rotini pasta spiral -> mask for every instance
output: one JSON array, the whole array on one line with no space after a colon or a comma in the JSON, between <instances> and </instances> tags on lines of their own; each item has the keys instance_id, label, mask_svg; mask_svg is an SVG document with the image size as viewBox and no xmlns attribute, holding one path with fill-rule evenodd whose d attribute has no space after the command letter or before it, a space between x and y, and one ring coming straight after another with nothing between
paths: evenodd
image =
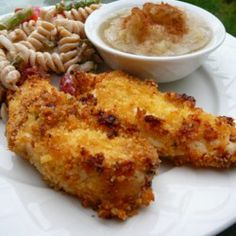
<instances>
[{"instance_id":1,"label":"rotini pasta spiral","mask_svg":"<svg viewBox=\"0 0 236 236\"><path fill-rule=\"evenodd\" d=\"M59 31L61 40L58 43L58 49L60 53L62 61L66 71L71 65L75 64L91 59L91 55L95 53L95 51L92 46L90 46L87 42L80 38L81 37L77 34L73 34L63 27L59 27Z\"/></svg>"},{"instance_id":2,"label":"rotini pasta spiral","mask_svg":"<svg viewBox=\"0 0 236 236\"><path fill-rule=\"evenodd\" d=\"M20 42L20 43L30 49L33 49L34 51L34 47L29 41L23 40L21 41Z\"/></svg>"},{"instance_id":3,"label":"rotini pasta spiral","mask_svg":"<svg viewBox=\"0 0 236 236\"><path fill-rule=\"evenodd\" d=\"M23 30L19 29L15 29L14 31L10 32L8 38L9 36L9 38L12 42L16 42L20 41L25 40L27 39L27 35Z\"/></svg>"},{"instance_id":4,"label":"rotini pasta spiral","mask_svg":"<svg viewBox=\"0 0 236 236\"><path fill-rule=\"evenodd\" d=\"M16 29L9 33L9 40L10 38L12 42L17 42L22 40L26 40L29 35L35 30L36 26L36 21L32 20L30 20L30 21L22 23L22 24L18 26L20 27Z\"/></svg>"},{"instance_id":5,"label":"rotini pasta spiral","mask_svg":"<svg viewBox=\"0 0 236 236\"><path fill-rule=\"evenodd\" d=\"M17 55L19 55L23 60L25 64L28 64L32 66L36 66L41 68L45 71L52 71L58 73L60 73L65 72L65 68L59 54L55 52L53 53L43 52L35 51L31 49L28 48L24 45L19 42L15 44L15 48L18 53Z\"/></svg>"},{"instance_id":6,"label":"rotini pasta spiral","mask_svg":"<svg viewBox=\"0 0 236 236\"><path fill-rule=\"evenodd\" d=\"M1 83L2 83L4 87L12 90L16 90L17 88L17 86L16 85L20 78L20 74L10 62L8 61L4 52L1 48L0 50L0 77Z\"/></svg>"},{"instance_id":7,"label":"rotini pasta spiral","mask_svg":"<svg viewBox=\"0 0 236 236\"><path fill-rule=\"evenodd\" d=\"M92 59L92 55L94 55L95 51L91 44L86 40L80 38L78 34L73 34L63 27L62 26L58 28L58 29L60 36L61 39L58 44L58 48L61 55L62 60L66 71L71 65L87 61Z\"/></svg>"},{"instance_id":8,"label":"rotini pasta spiral","mask_svg":"<svg viewBox=\"0 0 236 236\"><path fill-rule=\"evenodd\" d=\"M76 9L73 9L73 8L69 11L63 11L63 13L64 17L71 20L75 20L83 22L85 22L85 21L87 18L92 12L100 7L100 4L93 4L88 7Z\"/></svg>"},{"instance_id":9,"label":"rotini pasta spiral","mask_svg":"<svg viewBox=\"0 0 236 236\"><path fill-rule=\"evenodd\" d=\"M72 33L69 31L64 27L63 26L59 26L58 29L58 33L61 38L66 37L71 35Z\"/></svg>"},{"instance_id":10,"label":"rotini pasta spiral","mask_svg":"<svg viewBox=\"0 0 236 236\"><path fill-rule=\"evenodd\" d=\"M61 38L59 42L58 43L58 49L60 53L61 59L64 65L66 71L72 64L75 64L79 62L81 60L80 55L80 46L81 40L79 35L70 33L69 31L62 27L59 28Z\"/></svg>"},{"instance_id":11,"label":"rotini pasta spiral","mask_svg":"<svg viewBox=\"0 0 236 236\"><path fill-rule=\"evenodd\" d=\"M0 36L0 48L2 48L2 47L6 49L8 50L6 51L10 51L8 52L14 51L14 47L12 42L11 41L7 36L1 35Z\"/></svg>"},{"instance_id":12,"label":"rotini pasta spiral","mask_svg":"<svg viewBox=\"0 0 236 236\"><path fill-rule=\"evenodd\" d=\"M60 18L62 19L57 19L55 20L55 24L57 27L61 27L61 26L68 30L69 32L74 33L80 35L81 38L85 38L84 25L82 22L74 20L64 19L66 18Z\"/></svg>"},{"instance_id":13,"label":"rotini pasta spiral","mask_svg":"<svg viewBox=\"0 0 236 236\"><path fill-rule=\"evenodd\" d=\"M79 63L81 60L80 56L76 54L78 53L74 51L73 52L61 53L61 59L64 63L64 67L66 72L68 68L72 65Z\"/></svg>"},{"instance_id":14,"label":"rotini pasta spiral","mask_svg":"<svg viewBox=\"0 0 236 236\"><path fill-rule=\"evenodd\" d=\"M0 30L0 35L2 35L8 37L8 31L6 30Z\"/></svg>"},{"instance_id":15,"label":"rotini pasta spiral","mask_svg":"<svg viewBox=\"0 0 236 236\"><path fill-rule=\"evenodd\" d=\"M41 9L40 14L40 19L44 21L53 22L54 17L56 13L55 8L51 9L48 10L46 9Z\"/></svg>"},{"instance_id":16,"label":"rotini pasta spiral","mask_svg":"<svg viewBox=\"0 0 236 236\"><path fill-rule=\"evenodd\" d=\"M27 41L31 43L35 49L36 50L43 50L48 43L55 40L57 33L57 29L55 25L49 22L45 21L41 21L38 23L38 27L31 33L27 39Z\"/></svg>"},{"instance_id":17,"label":"rotini pasta spiral","mask_svg":"<svg viewBox=\"0 0 236 236\"><path fill-rule=\"evenodd\" d=\"M31 20L26 22L25 22L20 25L19 26L20 29L24 31L27 36L29 36L36 28L37 22L35 20Z\"/></svg>"},{"instance_id":18,"label":"rotini pasta spiral","mask_svg":"<svg viewBox=\"0 0 236 236\"><path fill-rule=\"evenodd\" d=\"M80 35L75 34L72 34L65 36L60 39L58 43L58 49L60 53L63 53L75 50L77 50L81 41L80 37L78 36Z\"/></svg>"}]
</instances>

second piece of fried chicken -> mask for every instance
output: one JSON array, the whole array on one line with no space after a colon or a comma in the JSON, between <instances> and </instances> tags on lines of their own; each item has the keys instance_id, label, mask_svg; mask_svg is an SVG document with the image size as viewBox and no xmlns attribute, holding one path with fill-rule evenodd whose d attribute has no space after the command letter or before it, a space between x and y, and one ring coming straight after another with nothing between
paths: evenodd
<instances>
[{"instance_id":1,"label":"second piece of fried chicken","mask_svg":"<svg viewBox=\"0 0 236 236\"><path fill-rule=\"evenodd\" d=\"M27 160L36 167L46 181L55 188L63 190L80 198L84 206L88 206L98 211L99 216L108 218L116 217L124 220L135 213L139 207L148 205L154 198L151 188L152 178L159 164L159 160L155 149L130 126L121 124L115 116L102 111L91 110L86 106L80 106L77 100L73 97L57 90L44 78L40 78L36 76L29 79L15 92L8 93L9 117L7 124L7 136L9 149Z\"/></svg>"},{"instance_id":2,"label":"second piece of fried chicken","mask_svg":"<svg viewBox=\"0 0 236 236\"><path fill-rule=\"evenodd\" d=\"M105 73L97 75L80 72L74 75L74 82L76 89L76 97L82 101L89 102L88 97L92 97L96 102L96 107L105 111L113 114L123 121L130 123L146 137L157 149L160 156L164 159L168 158L178 165L190 163L189 164L198 167L205 167L226 168L232 166L236 166L236 128L232 118L214 116L205 112L200 108L195 107L195 100L191 97L174 93L163 93L158 90L157 85L153 82L139 80L120 71Z\"/></svg>"}]
</instances>

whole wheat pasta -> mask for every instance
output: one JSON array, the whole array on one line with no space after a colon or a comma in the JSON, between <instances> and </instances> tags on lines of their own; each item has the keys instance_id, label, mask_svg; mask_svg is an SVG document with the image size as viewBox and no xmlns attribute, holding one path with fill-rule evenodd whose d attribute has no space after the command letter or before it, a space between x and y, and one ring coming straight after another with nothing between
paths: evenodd
<instances>
[{"instance_id":1,"label":"whole wheat pasta","mask_svg":"<svg viewBox=\"0 0 236 236\"><path fill-rule=\"evenodd\" d=\"M19 28L24 31L27 36L28 36L36 29L37 23L35 20L29 20L31 21L23 22L23 23L19 25Z\"/></svg>"},{"instance_id":2,"label":"whole wheat pasta","mask_svg":"<svg viewBox=\"0 0 236 236\"><path fill-rule=\"evenodd\" d=\"M24 41L17 42L20 44L14 44L14 50L10 51L9 51L6 53L7 57L8 58L10 58L13 62L18 55L19 55L17 50L16 45L21 45L29 49L35 50L34 49L34 48L30 42L26 41L22 40Z\"/></svg>"},{"instance_id":3,"label":"whole wheat pasta","mask_svg":"<svg viewBox=\"0 0 236 236\"><path fill-rule=\"evenodd\" d=\"M66 70L73 64L75 64L81 61L81 48L82 50L81 44L81 40L79 35L75 34L73 34L63 27L61 25L59 28L60 39L61 38L58 43L58 49L60 53L60 56Z\"/></svg>"},{"instance_id":4,"label":"whole wheat pasta","mask_svg":"<svg viewBox=\"0 0 236 236\"><path fill-rule=\"evenodd\" d=\"M93 4L84 8L74 9L73 8L69 11L63 11L63 16L68 19L75 20L83 22L85 22L85 21L90 14L95 10L99 8L102 5L98 4Z\"/></svg>"},{"instance_id":5,"label":"whole wheat pasta","mask_svg":"<svg viewBox=\"0 0 236 236\"><path fill-rule=\"evenodd\" d=\"M0 35L4 35L4 36L8 37L8 31L6 30L0 30Z\"/></svg>"},{"instance_id":6,"label":"whole wheat pasta","mask_svg":"<svg viewBox=\"0 0 236 236\"><path fill-rule=\"evenodd\" d=\"M20 74L11 63L7 60L6 55L2 49L0 49L0 78L1 82L4 87L12 90L16 90L17 88L17 86L16 85L20 78Z\"/></svg>"},{"instance_id":7,"label":"whole wheat pasta","mask_svg":"<svg viewBox=\"0 0 236 236\"><path fill-rule=\"evenodd\" d=\"M84 22L89 15L101 5L98 4L93 4L88 7L65 11L61 14L56 14L56 10L55 8L48 10L41 9L39 20L36 21L32 20L22 23L13 30L9 31L5 30L0 30L0 79L1 83L5 88L12 89L17 89L16 85L20 78L20 72L10 63L12 61L29 65L39 67L45 71L50 71L58 73L66 72L71 66L74 68L83 68L88 69L94 67L93 62L90 61L95 53L94 48L86 41L86 37L84 31ZM86 64L87 60L90 62Z\"/></svg>"},{"instance_id":8,"label":"whole wheat pasta","mask_svg":"<svg viewBox=\"0 0 236 236\"><path fill-rule=\"evenodd\" d=\"M20 43L30 49L33 49L34 51L34 47L29 41L23 40L24 41L20 41Z\"/></svg>"},{"instance_id":9,"label":"whole wheat pasta","mask_svg":"<svg viewBox=\"0 0 236 236\"><path fill-rule=\"evenodd\" d=\"M67 71L67 70L71 65L79 63L81 60L81 59L80 55L77 55L77 51L70 51L72 52L62 53L61 52L60 57L64 64L65 71Z\"/></svg>"},{"instance_id":10,"label":"whole wheat pasta","mask_svg":"<svg viewBox=\"0 0 236 236\"><path fill-rule=\"evenodd\" d=\"M72 33L66 29L64 29L66 28L62 26L58 26L57 30L58 28L58 33L60 37L61 38L66 37L71 35Z\"/></svg>"},{"instance_id":11,"label":"whole wheat pasta","mask_svg":"<svg viewBox=\"0 0 236 236\"><path fill-rule=\"evenodd\" d=\"M9 51L14 51L14 46L10 39L7 38L7 36L1 35L0 36L0 48L4 48Z\"/></svg>"},{"instance_id":12,"label":"whole wheat pasta","mask_svg":"<svg viewBox=\"0 0 236 236\"><path fill-rule=\"evenodd\" d=\"M84 62L91 59L92 56L95 52L94 48L87 42L83 40L80 39L79 35L70 33L68 30L61 26L58 29L61 39L58 44L58 48L64 65L65 66L65 70L69 70L68 69L71 65L81 63L79 62Z\"/></svg>"},{"instance_id":13,"label":"whole wheat pasta","mask_svg":"<svg viewBox=\"0 0 236 236\"><path fill-rule=\"evenodd\" d=\"M13 42L17 42L22 40L26 40L29 35L35 30L36 26L36 21L32 20L31 20L27 22L23 22L23 23L19 25L19 28L17 28L9 33L8 38Z\"/></svg>"},{"instance_id":14,"label":"whole wheat pasta","mask_svg":"<svg viewBox=\"0 0 236 236\"><path fill-rule=\"evenodd\" d=\"M33 46L35 49L36 50L42 50L44 49L46 44L50 41L54 41L56 37L57 33L57 30L55 25L49 22L45 21L41 21L38 23L38 27L31 33L27 39Z\"/></svg>"},{"instance_id":15,"label":"whole wheat pasta","mask_svg":"<svg viewBox=\"0 0 236 236\"><path fill-rule=\"evenodd\" d=\"M86 43L82 43L78 49L77 50L69 51L65 53L61 53L61 57L63 62L64 62L64 66L66 71L70 68L69 67L73 65L73 64L77 64L83 62L85 62L91 58L85 58L85 56L84 54L88 48L88 45Z\"/></svg>"},{"instance_id":16,"label":"whole wheat pasta","mask_svg":"<svg viewBox=\"0 0 236 236\"><path fill-rule=\"evenodd\" d=\"M44 21L53 22L56 12L54 7L53 9L48 9L50 10L45 9L41 9L40 14L40 19Z\"/></svg>"},{"instance_id":17,"label":"whole wheat pasta","mask_svg":"<svg viewBox=\"0 0 236 236\"><path fill-rule=\"evenodd\" d=\"M31 49L35 51L33 45L29 42L24 40L19 42L16 44L15 42L14 46L14 50L8 51L6 55L7 55L7 58L10 58L13 62L18 55L18 52L16 46L17 45L21 45L29 49Z\"/></svg>"},{"instance_id":18,"label":"whole wheat pasta","mask_svg":"<svg viewBox=\"0 0 236 236\"><path fill-rule=\"evenodd\" d=\"M69 32L79 34L81 38L85 38L84 25L82 22L74 20L71 20L63 18L61 19L57 19L55 20L55 24L57 27L61 27L61 26L68 30Z\"/></svg>"},{"instance_id":19,"label":"whole wheat pasta","mask_svg":"<svg viewBox=\"0 0 236 236\"><path fill-rule=\"evenodd\" d=\"M15 29L14 31L10 32L8 36L9 38L12 42L16 42L20 41L25 40L27 39L27 35L23 30L19 29Z\"/></svg>"},{"instance_id":20,"label":"whole wheat pasta","mask_svg":"<svg viewBox=\"0 0 236 236\"><path fill-rule=\"evenodd\" d=\"M45 71L52 71L58 73L60 73L65 72L65 68L59 54L55 52L53 53L35 51L26 47L26 46L20 43L16 43L15 46L16 52L17 50L17 55L19 55L21 57L25 64L28 64L32 66L36 66L41 68Z\"/></svg>"},{"instance_id":21,"label":"whole wheat pasta","mask_svg":"<svg viewBox=\"0 0 236 236\"><path fill-rule=\"evenodd\" d=\"M58 43L58 49L60 53L63 52L63 53L75 50L77 50L81 41L80 37L76 34L72 34L69 36L67 36L60 39Z\"/></svg>"}]
</instances>

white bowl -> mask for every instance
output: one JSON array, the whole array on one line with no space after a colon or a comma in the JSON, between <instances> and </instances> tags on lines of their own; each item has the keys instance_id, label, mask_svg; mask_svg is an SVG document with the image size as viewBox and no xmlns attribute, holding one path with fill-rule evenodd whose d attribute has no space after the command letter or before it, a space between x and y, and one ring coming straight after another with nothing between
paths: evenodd
<instances>
[{"instance_id":1,"label":"white bowl","mask_svg":"<svg viewBox=\"0 0 236 236\"><path fill-rule=\"evenodd\" d=\"M160 3L164 1L158 0L121 0L109 4L105 4L99 9L92 13L88 18L85 24L85 32L89 40L94 44L106 63L113 69L123 70L140 77L155 79L158 82L168 82L180 79L190 74L200 66L210 53L220 46L223 42L225 37L225 29L222 23L215 16L203 9L188 3L172 0L165 0L164 2L175 6L182 7L189 12L197 15L205 21L212 31L212 38L208 45L197 51L188 54L177 56L145 56L126 53L118 50L111 47L103 41L99 32L101 25L108 19L115 15L116 12L123 9L132 8L136 6L141 6L146 2Z\"/></svg>"}]
</instances>

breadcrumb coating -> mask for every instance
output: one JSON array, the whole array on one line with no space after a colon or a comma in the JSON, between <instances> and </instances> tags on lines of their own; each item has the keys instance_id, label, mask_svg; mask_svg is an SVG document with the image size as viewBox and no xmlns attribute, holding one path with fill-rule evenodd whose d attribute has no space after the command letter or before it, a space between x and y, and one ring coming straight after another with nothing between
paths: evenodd
<instances>
[{"instance_id":1,"label":"breadcrumb coating","mask_svg":"<svg viewBox=\"0 0 236 236\"><path fill-rule=\"evenodd\" d=\"M54 188L63 190L80 198L83 206L92 208L97 211L100 217L109 218L118 218L123 220L136 213L138 208L148 205L155 199L151 188L151 182L159 163L158 156L154 147L127 123L121 123L117 117L101 110L97 110L92 106L87 106L84 101L78 102L74 97L59 91L49 83L47 79L34 76L29 79L15 92L9 92L8 96L9 114L6 131L9 149L27 160L36 167L46 181Z\"/></svg>"},{"instance_id":2,"label":"breadcrumb coating","mask_svg":"<svg viewBox=\"0 0 236 236\"><path fill-rule=\"evenodd\" d=\"M96 75L87 73L79 72L73 77L76 82L76 96L80 101L92 94L96 102L96 109L101 109L112 114L122 121L132 124L134 128L140 131L157 149L159 156L163 159L170 159L177 165L190 164L196 167L203 167L226 168L236 165L236 129L235 124L232 118L216 116L210 114L195 106L195 99L185 94L169 93L163 93L159 91L156 83L149 81L142 81L125 73L117 71Z\"/></svg>"}]
</instances>

